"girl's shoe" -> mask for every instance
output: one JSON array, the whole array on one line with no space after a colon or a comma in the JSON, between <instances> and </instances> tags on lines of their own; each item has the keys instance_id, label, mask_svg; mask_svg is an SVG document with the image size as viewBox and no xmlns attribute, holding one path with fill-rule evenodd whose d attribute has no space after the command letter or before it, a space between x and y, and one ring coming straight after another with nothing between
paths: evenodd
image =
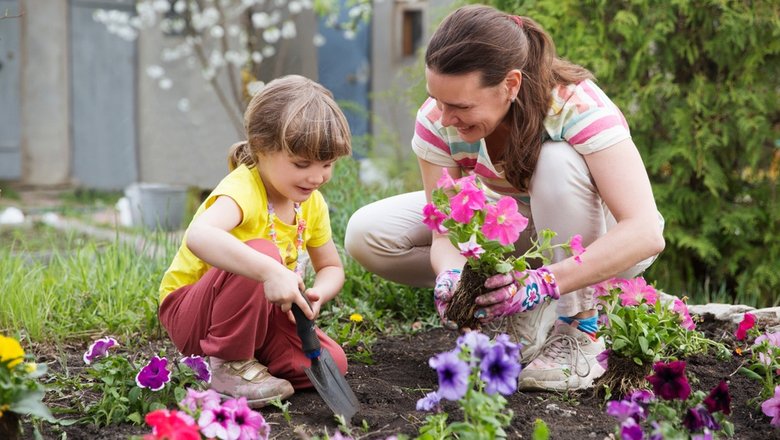
<instances>
[{"instance_id":1,"label":"girl's shoe","mask_svg":"<svg viewBox=\"0 0 780 440\"><path fill-rule=\"evenodd\" d=\"M213 357L209 357L212 374L211 388L219 393L232 397L245 397L249 406L253 408L263 407L276 398L283 399L288 398L294 394L294 390L291 384L286 380L274 377L268 372L268 368L254 359L235 361L227 361Z\"/></svg>"}]
</instances>

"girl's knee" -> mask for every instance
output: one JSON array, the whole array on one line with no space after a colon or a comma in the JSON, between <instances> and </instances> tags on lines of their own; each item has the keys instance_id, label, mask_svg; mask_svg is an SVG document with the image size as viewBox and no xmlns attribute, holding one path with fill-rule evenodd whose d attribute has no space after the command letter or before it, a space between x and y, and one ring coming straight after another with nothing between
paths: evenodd
<instances>
[{"instance_id":1,"label":"girl's knee","mask_svg":"<svg viewBox=\"0 0 780 440\"><path fill-rule=\"evenodd\" d=\"M282 262L279 250L275 243L268 240L262 239L253 239L244 243L246 244L255 250L272 258L273 258L280 263Z\"/></svg>"}]
</instances>

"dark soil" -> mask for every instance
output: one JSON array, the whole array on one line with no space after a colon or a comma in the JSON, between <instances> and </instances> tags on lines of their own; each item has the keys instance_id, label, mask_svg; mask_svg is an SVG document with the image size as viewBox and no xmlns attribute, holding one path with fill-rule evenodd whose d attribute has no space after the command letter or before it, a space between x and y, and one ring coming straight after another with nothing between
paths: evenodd
<instances>
[{"instance_id":1,"label":"dark soil","mask_svg":"<svg viewBox=\"0 0 780 440\"><path fill-rule=\"evenodd\" d=\"M435 354L454 347L457 334L440 329L409 336L386 338L373 347L373 366L352 362L347 379L361 403L361 410L354 416L352 437L364 439L384 439L393 434L402 433L414 437L427 414L415 410L416 401L437 386L437 375L428 365L428 359ZM531 438L534 419L543 419L550 428L551 438L564 440L603 439L615 431L616 421L604 412L604 400L591 390L584 392L557 393L547 392L518 392L509 398L509 407L515 412L508 438ZM708 391L724 378L729 380L732 399L732 412L730 419L734 425L737 439L763 439L780 438L780 430L771 428L768 417L746 403L759 393L759 384L736 372L742 360L737 356L727 361L717 360L713 355L687 359L689 376L695 376L699 382L692 381L692 389ZM296 393L290 400L289 410L291 422L286 421L281 410L274 408L263 408L261 412L272 427L272 439L305 439L315 435L322 436L325 428L331 436L337 428L337 424L328 408L314 390ZM144 426L123 425L100 429L83 425L56 427L44 424L42 434L45 439L122 439L151 432ZM733 329L714 321L706 321L698 326L708 337L728 343ZM68 355L70 368L82 368L80 361L82 349L74 349L74 353ZM456 404L449 402L445 407L452 419L460 416ZM26 438L33 438L28 425Z\"/></svg>"},{"instance_id":2,"label":"dark soil","mask_svg":"<svg viewBox=\"0 0 780 440\"><path fill-rule=\"evenodd\" d=\"M464 268L460 281L450 300L447 310L447 318L451 321L456 324L458 328L465 328L472 329L479 328L479 322L474 315L478 307L475 302L475 298L484 294L488 291L484 286L487 277L473 270L467 264Z\"/></svg>"}]
</instances>

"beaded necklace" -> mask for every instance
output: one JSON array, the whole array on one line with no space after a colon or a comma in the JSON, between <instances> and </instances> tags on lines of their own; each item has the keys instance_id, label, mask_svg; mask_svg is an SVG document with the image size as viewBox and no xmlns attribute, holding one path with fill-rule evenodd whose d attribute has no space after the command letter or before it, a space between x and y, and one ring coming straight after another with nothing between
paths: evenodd
<instances>
[{"instance_id":1,"label":"beaded necklace","mask_svg":"<svg viewBox=\"0 0 780 440\"><path fill-rule=\"evenodd\" d=\"M302 212L300 203L294 203L295 221L297 229L296 234L295 244L297 252L297 259L294 271L303 278L308 260L303 244L304 242L303 236L306 225L305 221L302 216ZM275 220L277 219L272 202L269 200L267 204L269 229L269 236L281 251L281 246L277 239L277 234L275 226Z\"/></svg>"}]
</instances>

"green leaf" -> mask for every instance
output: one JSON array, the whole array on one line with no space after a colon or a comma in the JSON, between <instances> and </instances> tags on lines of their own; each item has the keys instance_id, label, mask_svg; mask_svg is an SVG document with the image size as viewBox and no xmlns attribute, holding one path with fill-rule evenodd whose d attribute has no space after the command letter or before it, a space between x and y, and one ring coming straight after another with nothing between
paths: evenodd
<instances>
[{"instance_id":1,"label":"green leaf","mask_svg":"<svg viewBox=\"0 0 780 440\"><path fill-rule=\"evenodd\" d=\"M550 437L550 432L549 428L545 422L541 419L537 418L534 422L534 429L532 435L532 440L548 440Z\"/></svg>"}]
</instances>

